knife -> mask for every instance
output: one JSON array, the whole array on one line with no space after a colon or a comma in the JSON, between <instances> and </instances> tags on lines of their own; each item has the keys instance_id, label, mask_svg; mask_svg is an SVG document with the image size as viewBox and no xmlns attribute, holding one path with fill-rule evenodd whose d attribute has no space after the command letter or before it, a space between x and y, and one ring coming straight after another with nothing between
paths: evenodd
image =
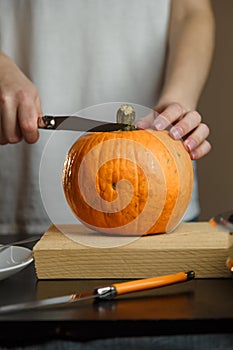
<instances>
[{"instance_id":1,"label":"knife","mask_svg":"<svg viewBox=\"0 0 233 350\"><path fill-rule=\"evenodd\" d=\"M8 305L0 307L0 315L2 314L42 308L52 306L66 305L80 301L83 301L93 299L102 299L109 300L113 299L118 296L134 292L142 291L156 288L181 282L189 281L195 277L194 271L190 271L186 272L181 272L174 274L167 275L144 279L137 280L126 282L113 284L109 286L94 289L93 293L78 294L74 294L51 298L44 299L36 301L26 302L21 303L17 304Z\"/></svg>"},{"instance_id":2,"label":"knife","mask_svg":"<svg viewBox=\"0 0 233 350\"><path fill-rule=\"evenodd\" d=\"M56 116L44 115L39 119L38 126L39 128L53 130L81 131L100 132L117 131L123 129L128 125L123 123L119 123L100 121L95 120L78 116Z\"/></svg>"},{"instance_id":3,"label":"knife","mask_svg":"<svg viewBox=\"0 0 233 350\"><path fill-rule=\"evenodd\" d=\"M0 251L4 250L12 246L18 245L20 244L24 244L37 241L38 240L42 237L38 236L40 237L33 237L35 236L28 238L22 240L9 243L5 244L0 244Z\"/></svg>"},{"instance_id":4,"label":"knife","mask_svg":"<svg viewBox=\"0 0 233 350\"><path fill-rule=\"evenodd\" d=\"M209 223L214 227L218 226L219 227L223 229L228 231L230 235L230 242L229 255L226 262L226 265L229 270L229 271L233 272L233 212L231 211L227 211L229 212L224 212L217 215L216 215L209 220Z\"/></svg>"},{"instance_id":5,"label":"knife","mask_svg":"<svg viewBox=\"0 0 233 350\"><path fill-rule=\"evenodd\" d=\"M216 215L208 221L213 226L218 226L226 230L231 233L233 233L233 212L231 211L227 212L221 213L217 215Z\"/></svg>"}]
</instances>

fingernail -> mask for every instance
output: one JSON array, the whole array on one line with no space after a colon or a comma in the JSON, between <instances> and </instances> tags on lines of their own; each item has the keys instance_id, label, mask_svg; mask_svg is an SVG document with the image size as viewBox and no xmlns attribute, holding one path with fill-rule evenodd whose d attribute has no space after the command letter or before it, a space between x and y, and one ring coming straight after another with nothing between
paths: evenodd
<instances>
[{"instance_id":1,"label":"fingernail","mask_svg":"<svg viewBox=\"0 0 233 350\"><path fill-rule=\"evenodd\" d=\"M183 131L181 127L174 127L170 130L170 134L174 139L178 140L179 139L183 136Z\"/></svg>"},{"instance_id":2,"label":"fingernail","mask_svg":"<svg viewBox=\"0 0 233 350\"><path fill-rule=\"evenodd\" d=\"M166 129L166 128L169 124L169 123L164 117L160 116L158 116L155 120L153 126L154 124L155 129L158 130L162 130Z\"/></svg>"},{"instance_id":3,"label":"fingernail","mask_svg":"<svg viewBox=\"0 0 233 350\"><path fill-rule=\"evenodd\" d=\"M192 139L187 139L184 143L185 146L188 151L191 152L194 148L195 150L196 144L196 142Z\"/></svg>"},{"instance_id":4,"label":"fingernail","mask_svg":"<svg viewBox=\"0 0 233 350\"><path fill-rule=\"evenodd\" d=\"M198 153L196 151L192 151L190 154L191 159L194 160L198 159Z\"/></svg>"},{"instance_id":5,"label":"fingernail","mask_svg":"<svg viewBox=\"0 0 233 350\"><path fill-rule=\"evenodd\" d=\"M136 128L143 129L145 128L145 123L141 122L143 121L138 121L137 123L136 121L136 126L135 124Z\"/></svg>"}]
</instances>

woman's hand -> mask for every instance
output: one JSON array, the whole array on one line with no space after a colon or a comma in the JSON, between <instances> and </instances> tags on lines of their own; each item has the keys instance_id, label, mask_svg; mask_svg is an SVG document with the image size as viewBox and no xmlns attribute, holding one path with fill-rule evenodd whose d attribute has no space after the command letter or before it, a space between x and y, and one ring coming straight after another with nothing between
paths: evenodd
<instances>
[{"instance_id":1,"label":"woman's hand","mask_svg":"<svg viewBox=\"0 0 233 350\"><path fill-rule=\"evenodd\" d=\"M164 105L157 108L155 106L155 112L137 121L136 127L143 129L150 128L157 130L161 130L165 129L172 124L172 126L169 131L169 133L172 138L177 140L182 138L186 140L184 140L184 146L189 153L192 160L196 160L199 159L205 155L210 151L211 147L210 143L206 139L209 134L209 129L207 125L202 122L201 115L196 111L187 111L178 103L169 103L171 104Z\"/></svg>"},{"instance_id":2,"label":"woman's hand","mask_svg":"<svg viewBox=\"0 0 233 350\"><path fill-rule=\"evenodd\" d=\"M21 71L10 58L0 53L0 144L15 143L20 142L23 138L27 143L32 143L36 142L39 136L38 129L38 119L42 112L40 100L36 87Z\"/></svg>"}]
</instances>

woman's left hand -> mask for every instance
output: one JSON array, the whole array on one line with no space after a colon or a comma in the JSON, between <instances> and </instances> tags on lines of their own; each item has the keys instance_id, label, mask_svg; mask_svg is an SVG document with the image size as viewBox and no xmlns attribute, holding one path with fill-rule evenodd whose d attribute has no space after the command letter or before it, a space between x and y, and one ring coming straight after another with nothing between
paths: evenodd
<instances>
[{"instance_id":1,"label":"woman's left hand","mask_svg":"<svg viewBox=\"0 0 233 350\"><path fill-rule=\"evenodd\" d=\"M178 103L169 103L169 104L157 107L154 108L155 112L148 115L144 117L136 122L136 128L142 129L151 128L157 130L161 130L165 129L172 124L172 126L169 131L170 136L174 139L178 140L184 137L184 146L189 153L192 160L196 160L201 158L207 154L211 150L211 146L207 139L209 133L209 129L207 125L202 122L202 118L200 114L196 111L188 111L184 108Z\"/></svg>"}]
</instances>

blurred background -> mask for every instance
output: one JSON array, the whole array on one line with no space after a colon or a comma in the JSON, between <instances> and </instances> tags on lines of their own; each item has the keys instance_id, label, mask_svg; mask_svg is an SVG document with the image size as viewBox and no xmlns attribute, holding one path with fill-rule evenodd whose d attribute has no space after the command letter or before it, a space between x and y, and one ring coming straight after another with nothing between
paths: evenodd
<instances>
[{"instance_id":1,"label":"blurred background","mask_svg":"<svg viewBox=\"0 0 233 350\"><path fill-rule=\"evenodd\" d=\"M233 0L212 0L216 21L216 42L215 53L212 67L209 78L202 95L198 108L199 111L210 128L211 132L209 139L212 145L212 151L202 159L198 161L199 197L200 197L201 211L200 220L207 220L214 215L224 211L233 210Z\"/></svg>"}]
</instances>

